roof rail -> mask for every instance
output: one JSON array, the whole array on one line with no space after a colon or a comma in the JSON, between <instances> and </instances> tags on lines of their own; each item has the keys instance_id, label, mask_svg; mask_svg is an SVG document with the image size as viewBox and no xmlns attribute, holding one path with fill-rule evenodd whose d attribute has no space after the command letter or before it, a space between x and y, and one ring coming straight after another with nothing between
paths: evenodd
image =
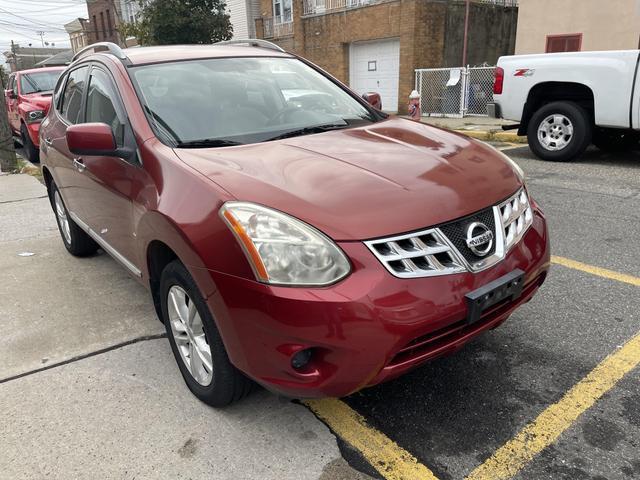
<instances>
[{"instance_id":1,"label":"roof rail","mask_svg":"<svg viewBox=\"0 0 640 480\"><path fill-rule=\"evenodd\" d=\"M120 47L114 43L110 42L97 42L99 43L94 43L82 49L75 54L72 59L72 63L78 59L88 54L100 52L107 52L112 54L122 61L128 61L128 58Z\"/></svg>"},{"instance_id":2,"label":"roof rail","mask_svg":"<svg viewBox=\"0 0 640 480\"><path fill-rule=\"evenodd\" d=\"M282 52L286 51L278 45L274 43L265 40L259 39L235 39L231 40L221 41L215 43L214 45L240 45L245 44L249 46L265 48Z\"/></svg>"}]
</instances>

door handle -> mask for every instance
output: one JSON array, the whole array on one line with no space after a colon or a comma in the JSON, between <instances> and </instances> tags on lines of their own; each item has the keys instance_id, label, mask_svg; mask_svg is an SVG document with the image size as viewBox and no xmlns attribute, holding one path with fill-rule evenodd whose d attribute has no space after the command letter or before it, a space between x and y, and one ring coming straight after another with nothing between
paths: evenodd
<instances>
[{"instance_id":1,"label":"door handle","mask_svg":"<svg viewBox=\"0 0 640 480\"><path fill-rule=\"evenodd\" d=\"M73 161L74 168L76 168L81 174L86 168L86 167L83 162L82 159L83 158L77 157L79 158L74 158Z\"/></svg>"},{"instance_id":2,"label":"door handle","mask_svg":"<svg viewBox=\"0 0 640 480\"><path fill-rule=\"evenodd\" d=\"M46 145L48 146L52 146L52 142L51 138L47 137L44 140Z\"/></svg>"}]
</instances>

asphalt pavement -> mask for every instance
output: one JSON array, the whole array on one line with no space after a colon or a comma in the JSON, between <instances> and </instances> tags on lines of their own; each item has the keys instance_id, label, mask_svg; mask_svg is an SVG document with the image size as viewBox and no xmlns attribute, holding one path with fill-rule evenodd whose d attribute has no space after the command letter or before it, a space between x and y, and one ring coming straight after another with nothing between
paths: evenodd
<instances>
[{"instance_id":1,"label":"asphalt pavement","mask_svg":"<svg viewBox=\"0 0 640 480\"><path fill-rule=\"evenodd\" d=\"M555 265L546 282L533 300L521 308L503 325L477 339L457 354L434 361L395 381L360 392L344 400L373 425L414 455L441 480L463 478L551 404L556 402L603 359L640 331L640 291L638 287ZM535 158L526 146L504 151L525 170L529 192L541 204L549 223L553 254L640 277L640 153L608 154L592 149L576 162L563 164L544 162ZM523 479L617 479L640 478L640 372L636 368L608 394L516 477Z\"/></svg>"},{"instance_id":2,"label":"asphalt pavement","mask_svg":"<svg viewBox=\"0 0 640 480\"><path fill-rule=\"evenodd\" d=\"M87 259L75 259L65 252L43 189L31 176L0 177L0 321L4 334L0 339L0 478L118 478L351 479L371 477L414 480L378 465L347 436L331 431L302 404L278 398L261 389L230 409L216 410L199 403L184 386L160 324L153 313L149 294L103 253ZM640 328L640 288L627 278L640 278L640 153L606 154L592 148L577 161L560 165L535 159L526 147L500 146L526 172L528 189L547 214L554 256L587 265L582 270L555 263L540 293L500 327L485 334L454 355L434 361L398 379L341 399L378 438L383 437L434 474L419 478L460 479L470 475L555 404L562 407L572 387L583 382L607 356L625 351L624 344L638 335ZM640 373L636 360L626 358L628 370L590 404L578 402L579 414L562 429L552 422L546 425L548 442L513 474L519 479L640 479Z\"/></svg>"}]
</instances>

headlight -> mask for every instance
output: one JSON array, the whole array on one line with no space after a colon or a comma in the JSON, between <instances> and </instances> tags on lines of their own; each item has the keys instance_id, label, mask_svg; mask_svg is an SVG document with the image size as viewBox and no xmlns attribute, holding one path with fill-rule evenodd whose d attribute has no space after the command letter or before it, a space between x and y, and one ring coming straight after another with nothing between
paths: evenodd
<instances>
[{"instance_id":1,"label":"headlight","mask_svg":"<svg viewBox=\"0 0 640 480\"><path fill-rule=\"evenodd\" d=\"M27 123L31 123L39 121L43 119L46 113L42 110L35 110L27 113L26 118Z\"/></svg>"},{"instance_id":2,"label":"headlight","mask_svg":"<svg viewBox=\"0 0 640 480\"><path fill-rule=\"evenodd\" d=\"M350 264L346 257L333 241L314 228L286 214L255 204L244 202L228 202L220 209L220 215L231 229L243 248L258 280L266 283L286 285L325 285L333 283L346 276L350 271Z\"/></svg>"}]
</instances>

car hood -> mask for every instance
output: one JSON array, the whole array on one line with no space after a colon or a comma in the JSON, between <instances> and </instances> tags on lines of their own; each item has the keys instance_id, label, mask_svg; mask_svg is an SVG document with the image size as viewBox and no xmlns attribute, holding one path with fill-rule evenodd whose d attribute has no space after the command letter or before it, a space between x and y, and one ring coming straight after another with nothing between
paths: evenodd
<instances>
[{"instance_id":1,"label":"car hood","mask_svg":"<svg viewBox=\"0 0 640 480\"><path fill-rule=\"evenodd\" d=\"M432 226L473 213L502 200L516 191L522 185L522 179L505 157L487 145L462 135L400 118L394 118L366 126L243 146L206 149L175 149L176 155L239 200L259 203L288 213L314 226L336 240L361 240L397 234Z\"/></svg>"},{"instance_id":2,"label":"car hood","mask_svg":"<svg viewBox=\"0 0 640 480\"><path fill-rule=\"evenodd\" d=\"M35 93L33 94L23 95L24 101L22 102L32 105L38 109L44 110L46 112L49 108L51 104L52 98L52 93L40 94L42 93Z\"/></svg>"}]
</instances>

